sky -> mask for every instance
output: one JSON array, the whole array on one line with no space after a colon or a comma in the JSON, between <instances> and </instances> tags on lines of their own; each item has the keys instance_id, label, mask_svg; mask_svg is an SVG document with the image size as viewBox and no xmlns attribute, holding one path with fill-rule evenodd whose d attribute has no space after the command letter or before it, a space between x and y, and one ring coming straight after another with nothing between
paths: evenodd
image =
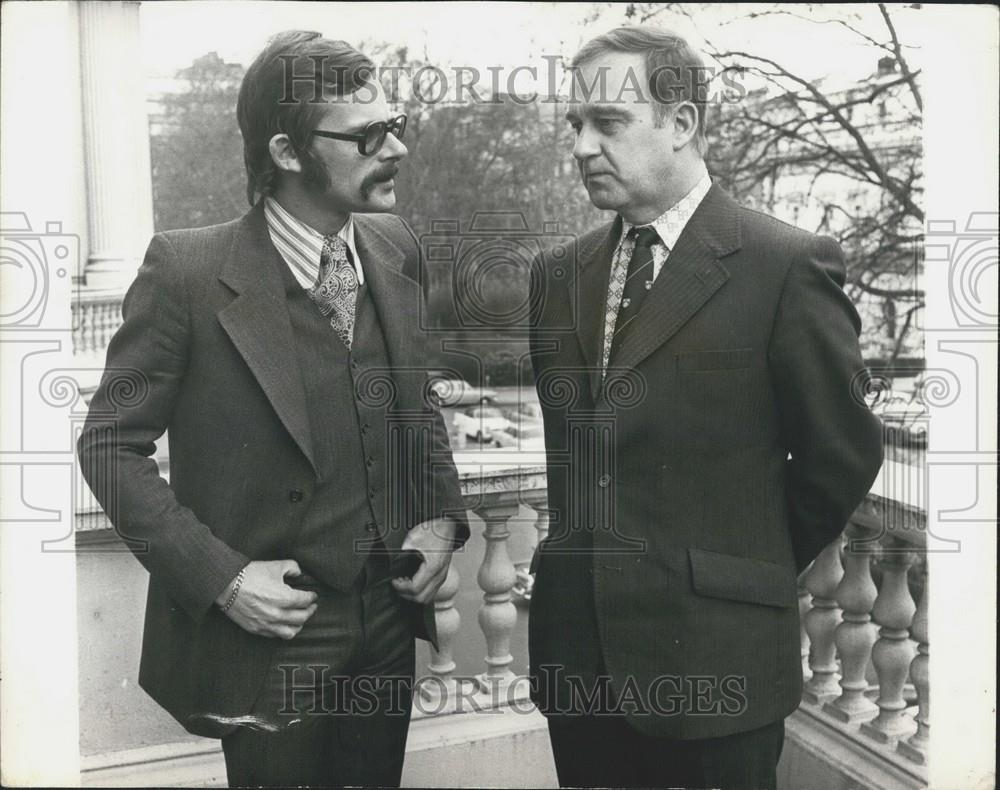
<instances>
[{"instance_id":1,"label":"sky","mask_svg":"<svg viewBox=\"0 0 1000 790\"><path fill-rule=\"evenodd\" d=\"M141 7L142 41L147 76L168 76L213 49L226 60L247 65L272 33L291 28L312 29L357 45L367 41L406 45L412 52L444 67L463 65L481 70L493 64L509 69L522 64L542 64L542 55L571 55L586 39L624 23L625 6L606 3L497 2L419 3L253 2L192 0L188 2L144 2ZM857 46L855 37L836 24L821 24L783 15L746 18L763 10L756 4L703 4L695 22L683 17L664 15L658 18L697 45L705 36L729 48L765 54L811 79L833 76L844 82L860 78L874 72L876 56L870 48ZM856 12L878 25L871 7L819 5L811 12L813 21ZM924 32L902 20L900 34L903 40L917 40ZM802 6L783 5L791 13L806 14ZM919 14L906 14L919 25ZM919 51L910 55L919 61Z\"/></svg>"}]
</instances>

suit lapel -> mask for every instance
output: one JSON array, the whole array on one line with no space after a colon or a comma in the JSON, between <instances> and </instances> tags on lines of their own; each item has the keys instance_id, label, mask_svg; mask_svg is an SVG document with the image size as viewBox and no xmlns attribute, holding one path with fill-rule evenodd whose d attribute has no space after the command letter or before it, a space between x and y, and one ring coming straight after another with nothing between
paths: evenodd
<instances>
[{"instance_id":1,"label":"suit lapel","mask_svg":"<svg viewBox=\"0 0 1000 790\"><path fill-rule=\"evenodd\" d=\"M588 373L592 397L596 400L601 384L602 341L606 309L607 292L611 266L611 258L617 245L622 226L621 219L617 219L607 227L605 233L598 234L593 246L580 250L580 266L576 284L575 299L571 293L570 301L574 310L573 321Z\"/></svg>"},{"instance_id":2,"label":"suit lapel","mask_svg":"<svg viewBox=\"0 0 1000 790\"><path fill-rule=\"evenodd\" d=\"M219 279L236 293L236 297L217 314L220 323L247 364L285 427L315 470L315 461L311 442L305 392L295 349L293 332L285 301L285 290L279 267L285 265L270 239L263 210L262 200L244 218L237 231L230 253Z\"/></svg>"},{"instance_id":3,"label":"suit lapel","mask_svg":"<svg viewBox=\"0 0 1000 790\"><path fill-rule=\"evenodd\" d=\"M683 231L621 343L614 362L614 367L633 368L671 337L701 309L729 278L729 273L719 259L740 248L740 223L735 202L714 183Z\"/></svg>"},{"instance_id":4,"label":"suit lapel","mask_svg":"<svg viewBox=\"0 0 1000 790\"><path fill-rule=\"evenodd\" d=\"M355 215L355 241L364 269L364 274L370 297L374 303L386 344L388 356L393 368L403 369L421 358L416 353L417 334L415 330L415 323L410 317L420 310L420 292L418 284L402 273L406 255L377 225L372 219L363 215Z\"/></svg>"}]
</instances>

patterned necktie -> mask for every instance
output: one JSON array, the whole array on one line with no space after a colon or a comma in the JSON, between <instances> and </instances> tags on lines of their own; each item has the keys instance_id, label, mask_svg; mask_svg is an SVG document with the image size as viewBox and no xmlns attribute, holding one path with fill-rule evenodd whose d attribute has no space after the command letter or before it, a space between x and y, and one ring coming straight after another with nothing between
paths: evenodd
<instances>
[{"instance_id":1,"label":"patterned necktie","mask_svg":"<svg viewBox=\"0 0 1000 790\"><path fill-rule=\"evenodd\" d=\"M647 226L639 228L632 228L627 235L634 240L634 248L626 271L618 270L616 280L609 289L608 320L606 324L606 332L613 332L611 342L607 347L605 362L605 369L609 360L619 350L623 333L636 316L646 295L653 283L654 263L652 247L660 239L654 228ZM620 295L620 300L616 297L612 303L612 291Z\"/></svg>"},{"instance_id":2,"label":"patterned necktie","mask_svg":"<svg viewBox=\"0 0 1000 790\"><path fill-rule=\"evenodd\" d=\"M349 350L351 347L355 317L355 309L359 282L350 250L344 240L335 234L324 237L317 283L308 292L310 297L319 308L323 315L329 318L331 325Z\"/></svg>"}]
</instances>

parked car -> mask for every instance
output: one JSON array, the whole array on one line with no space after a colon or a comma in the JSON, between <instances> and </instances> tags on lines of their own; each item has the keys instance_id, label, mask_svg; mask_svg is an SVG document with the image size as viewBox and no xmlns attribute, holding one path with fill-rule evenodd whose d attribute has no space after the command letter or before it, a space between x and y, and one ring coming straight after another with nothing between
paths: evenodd
<instances>
[{"instance_id":1,"label":"parked car","mask_svg":"<svg viewBox=\"0 0 1000 790\"><path fill-rule=\"evenodd\" d=\"M540 404L536 401L520 401L515 405L504 410L504 414L510 420L516 424L526 418L531 421L542 421L542 413Z\"/></svg>"},{"instance_id":2,"label":"parked car","mask_svg":"<svg viewBox=\"0 0 1000 790\"><path fill-rule=\"evenodd\" d=\"M462 379L442 377L432 375L429 394L431 398L437 406L461 406L473 404L491 404L497 395L495 390L478 387L472 385Z\"/></svg>"},{"instance_id":3,"label":"parked car","mask_svg":"<svg viewBox=\"0 0 1000 790\"><path fill-rule=\"evenodd\" d=\"M522 419L520 423L513 424L506 430L493 433L493 444L498 447L513 447L523 449L544 449L544 429L542 421Z\"/></svg>"},{"instance_id":4,"label":"parked car","mask_svg":"<svg viewBox=\"0 0 1000 790\"><path fill-rule=\"evenodd\" d=\"M498 408L490 406L477 405L468 407L454 415L453 422L454 426L468 437L473 438L480 442L488 442L493 440L494 436L510 429L511 424Z\"/></svg>"}]
</instances>

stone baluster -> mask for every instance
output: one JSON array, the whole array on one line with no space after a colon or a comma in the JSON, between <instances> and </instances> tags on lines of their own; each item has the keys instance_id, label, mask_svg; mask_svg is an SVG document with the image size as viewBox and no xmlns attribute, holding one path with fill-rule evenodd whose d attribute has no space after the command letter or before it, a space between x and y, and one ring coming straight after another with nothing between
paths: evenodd
<instances>
[{"instance_id":1,"label":"stone baluster","mask_svg":"<svg viewBox=\"0 0 1000 790\"><path fill-rule=\"evenodd\" d=\"M84 313L83 306L76 301L74 301L71 308L72 312L72 340L73 354L76 355L82 353L83 349L82 345L83 341L83 331Z\"/></svg>"},{"instance_id":2,"label":"stone baluster","mask_svg":"<svg viewBox=\"0 0 1000 790\"><path fill-rule=\"evenodd\" d=\"M540 497L526 496L527 504L536 512L536 519L534 523L535 535L532 544L533 551L537 549L538 545L547 537L549 529L549 513L547 507L547 499L544 490Z\"/></svg>"},{"instance_id":3,"label":"stone baluster","mask_svg":"<svg viewBox=\"0 0 1000 790\"><path fill-rule=\"evenodd\" d=\"M836 675L837 669L835 658L834 632L842 617L835 597L838 585L843 575L840 557L840 538L825 548L816 559L806 575L805 586L812 596L812 606L805 618L805 629L810 640L809 665L811 676L804 686L803 699L814 704L821 704L836 697L839 692Z\"/></svg>"},{"instance_id":4,"label":"stone baluster","mask_svg":"<svg viewBox=\"0 0 1000 790\"><path fill-rule=\"evenodd\" d=\"M824 711L842 721L850 723L866 721L878 713L878 707L865 696L868 686L866 671L877 635L871 614L878 592L871 575L871 556L878 544L871 539L872 532L851 523L845 530L846 544L844 551L844 574L836 590L836 599L842 610L842 621L836 628L834 640L841 662L840 695L823 707Z\"/></svg>"},{"instance_id":5,"label":"stone baluster","mask_svg":"<svg viewBox=\"0 0 1000 790\"><path fill-rule=\"evenodd\" d=\"M445 699L455 699L459 682L453 676L456 666L453 656L453 646L461 624L460 614L455 606L455 599L460 583L460 576L453 561L450 566L445 580L435 595L434 602L438 649L430 646L431 660L428 668L432 676L420 686L420 693L424 698L434 701Z\"/></svg>"},{"instance_id":6,"label":"stone baluster","mask_svg":"<svg viewBox=\"0 0 1000 790\"><path fill-rule=\"evenodd\" d=\"M99 328L98 345L96 345L95 350L102 351L106 348L116 328L116 318L115 314L117 305L106 301L98 306L100 315Z\"/></svg>"},{"instance_id":7,"label":"stone baluster","mask_svg":"<svg viewBox=\"0 0 1000 790\"><path fill-rule=\"evenodd\" d=\"M96 351L100 348L102 316L101 315L101 304L92 301L87 304L86 309L88 329L87 336L88 341L87 348L88 352L92 352Z\"/></svg>"},{"instance_id":8,"label":"stone baluster","mask_svg":"<svg viewBox=\"0 0 1000 790\"><path fill-rule=\"evenodd\" d=\"M549 513L547 507L547 498L545 490L527 492L524 496L524 503L535 512L534 530L531 536L530 545L532 559L537 551L538 547L548 534L549 526ZM518 585L525 600L530 600L534 584L534 577L526 570L518 570Z\"/></svg>"},{"instance_id":9,"label":"stone baluster","mask_svg":"<svg viewBox=\"0 0 1000 790\"><path fill-rule=\"evenodd\" d=\"M95 336L96 328L94 305L88 302L81 303L81 329L80 333L81 341L81 349L83 353L90 353L96 346Z\"/></svg>"},{"instance_id":10,"label":"stone baluster","mask_svg":"<svg viewBox=\"0 0 1000 790\"><path fill-rule=\"evenodd\" d=\"M924 586L920 601L910 627L910 636L917 644L917 653L910 666L910 678L916 690L918 702L918 710L916 718L917 726L916 732L906 740L900 740L897 745L897 751L917 763L926 764L930 732L929 706L929 632L928 628L929 580L925 558L922 568Z\"/></svg>"},{"instance_id":11,"label":"stone baluster","mask_svg":"<svg viewBox=\"0 0 1000 790\"><path fill-rule=\"evenodd\" d=\"M511 635L517 619L516 608L513 603L511 591L517 579L515 567L509 555L507 542L510 535L507 522L519 512L518 502L484 505L475 511L485 522L486 547L483 561L477 575L477 581L484 594L484 602L478 613L478 620L487 644L486 671L476 677L482 693L495 693L516 679L509 667L513 660L510 650Z\"/></svg>"},{"instance_id":12,"label":"stone baluster","mask_svg":"<svg viewBox=\"0 0 1000 790\"><path fill-rule=\"evenodd\" d=\"M93 347L94 317L93 306L86 302L81 302L79 309L79 349L81 353L89 353Z\"/></svg>"},{"instance_id":13,"label":"stone baluster","mask_svg":"<svg viewBox=\"0 0 1000 790\"><path fill-rule=\"evenodd\" d=\"M802 672L804 681L808 681L812 675L809 665L809 638L805 628L805 619L812 606L812 600L811 595L805 586L805 576L808 570L799 578L798 591L798 604L800 620L800 637Z\"/></svg>"},{"instance_id":14,"label":"stone baluster","mask_svg":"<svg viewBox=\"0 0 1000 790\"><path fill-rule=\"evenodd\" d=\"M91 302L88 306L88 319L90 327L88 352L98 352L102 346L103 323L102 306L99 302Z\"/></svg>"},{"instance_id":15,"label":"stone baluster","mask_svg":"<svg viewBox=\"0 0 1000 790\"><path fill-rule=\"evenodd\" d=\"M873 619L880 626L879 637L873 648L872 659L879 681L878 714L876 718L861 727L861 732L882 743L892 742L913 731L913 721L905 715L906 705L903 693L914 651L908 632L916 609L908 588L907 572L915 557L895 539L889 538L884 541L879 564L883 574L881 587L872 612Z\"/></svg>"}]
</instances>

